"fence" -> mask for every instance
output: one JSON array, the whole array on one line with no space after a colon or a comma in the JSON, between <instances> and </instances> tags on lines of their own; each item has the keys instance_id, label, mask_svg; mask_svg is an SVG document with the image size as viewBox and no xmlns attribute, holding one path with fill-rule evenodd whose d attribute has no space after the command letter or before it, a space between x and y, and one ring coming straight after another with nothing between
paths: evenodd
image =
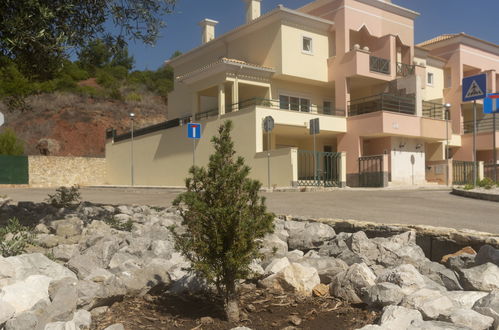
<instances>
[{"instance_id":1,"label":"fence","mask_svg":"<svg viewBox=\"0 0 499 330\"><path fill-rule=\"evenodd\" d=\"M0 155L0 184L29 184L29 177L28 156L12 156Z\"/></svg>"},{"instance_id":2,"label":"fence","mask_svg":"<svg viewBox=\"0 0 499 330\"><path fill-rule=\"evenodd\" d=\"M314 151L298 150L298 186L313 186L336 187L341 186L341 153L331 152L315 152L315 158L314 155Z\"/></svg>"},{"instance_id":3,"label":"fence","mask_svg":"<svg viewBox=\"0 0 499 330\"><path fill-rule=\"evenodd\" d=\"M494 162L488 162L484 163L484 177L493 180L495 179L496 182L499 183L499 164L494 164ZM497 177L495 177L495 171L497 171Z\"/></svg>"},{"instance_id":4,"label":"fence","mask_svg":"<svg viewBox=\"0 0 499 330\"><path fill-rule=\"evenodd\" d=\"M374 56L370 56L370 71L385 74L390 74L390 60Z\"/></svg>"},{"instance_id":5,"label":"fence","mask_svg":"<svg viewBox=\"0 0 499 330\"><path fill-rule=\"evenodd\" d=\"M453 160L453 184L460 185L473 184L474 179L473 181L474 162L470 161L459 161ZM477 165L477 179L478 177L478 163Z\"/></svg>"},{"instance_id":6,"label":"fence","mask_svg":"<svg viewBox=\"0 0 499 330\"><path fill-rule=\"evenodd\" d=\"M443 104L425 101L423 101L422 104L422 113L423 117L425 117L435 119L446 120L445 116L446 110L444 105ZM448 114L449 118L447 119L450 119L450 111Z\"/></svg>"},{"instance_id":7,"label":"fence","mask_svg":"<svg viewBox=\"0 0 499 330\"><path fill-rule=\"evenodd\" d=\"M349 116L353 116L380 111L386 111L402 113L414 115L416 112L415 97L407 96L398 96L390 94L380 94L353 100L349 101Z\"/></svg>"},{"instance_id":8,"label":"fence","mask_svg":"<svg viewBox=\"0 0 499 330\"><path fill-rule=\"evenodd\" d=\"M359 157L359 187L382 187L385 185L384 182L383 159L383 155L378 155L374 156L365 156Z\"/></svg>"}]
</instances>

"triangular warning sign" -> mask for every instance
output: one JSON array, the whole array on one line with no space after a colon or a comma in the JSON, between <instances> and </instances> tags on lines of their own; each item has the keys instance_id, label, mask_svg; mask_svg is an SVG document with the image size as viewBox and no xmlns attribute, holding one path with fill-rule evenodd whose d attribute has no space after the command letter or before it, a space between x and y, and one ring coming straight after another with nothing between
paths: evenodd
<instances>
[{"instance_id":1,"label":"triangular warning sign","mask_svg":"<svg viewBox=\"0 0 499 330\"><path fill-rule=\"evenodd\" d=\"M485 95L485 94L480 87L478 83L474 80L473 80L468 91L467 92L465 98L471 98Z\"/></svg>"}]
</instances>

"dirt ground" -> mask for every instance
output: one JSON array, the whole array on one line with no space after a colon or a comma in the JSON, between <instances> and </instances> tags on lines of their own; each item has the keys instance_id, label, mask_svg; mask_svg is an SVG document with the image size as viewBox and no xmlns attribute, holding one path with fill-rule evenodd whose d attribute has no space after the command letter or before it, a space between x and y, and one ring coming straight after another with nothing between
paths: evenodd
<instances>
[{"instance_id":1,"label":"dirt ground","mask_svg":"<svg viewBox=\"0 0 499 330\"><path fill-rule=\"evenodd\" d=\"M369 324L375 323L380 316L379 311L368 309L364 306L352 306L335 298L327 297L303 297L273 292L263 289L246 288L241 295L242 320L237 324L232 324L224 320L224 313L216 299L203 296L197 296L147 295L141 298L129 298L115 304L103 315L94 320L94 330L99 330L115 323L122 323L127 330L144 329L204 329L208 330L229 329L239 326L246 326L252 329L321 329L340 330L357 329Z\"/></svg>"}]
</instances>

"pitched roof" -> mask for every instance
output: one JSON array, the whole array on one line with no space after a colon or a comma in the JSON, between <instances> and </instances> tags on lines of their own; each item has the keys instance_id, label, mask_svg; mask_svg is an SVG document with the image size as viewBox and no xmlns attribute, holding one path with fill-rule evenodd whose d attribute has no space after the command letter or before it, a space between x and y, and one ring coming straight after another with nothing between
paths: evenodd
<instances>
[{"instance_id":1,"label":"pitched roof","mask_svg":"<svg viewBox=\"0 0 499 330\"><path fill-rule=\"evenodd\" d=\"M422 47L432 44L436 43L453 38L458 36L461 34L444 34L442 35L441 35L431 39L418 44L417 46Z\"/></svg>"},{"instance_id":2,"label":"pitched roof","mask_svg":"<svg viewBox=\"0 0 499 330\"><path fill-rule=\"evenodd\" d=\"M236 65L267 72L272 73L274 72L274 68L263 66L256 64L246 62L241 60L223 57L217 61L211 63L176 77L177 79L181 80L199 73L207 70L217 65L222 64Z\"/></svg>"}]
</instances>

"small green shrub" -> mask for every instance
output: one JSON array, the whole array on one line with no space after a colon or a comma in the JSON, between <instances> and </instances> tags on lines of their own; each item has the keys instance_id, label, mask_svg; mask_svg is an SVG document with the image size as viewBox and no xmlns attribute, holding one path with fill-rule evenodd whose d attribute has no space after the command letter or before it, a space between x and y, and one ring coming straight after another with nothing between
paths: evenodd
<instances>
[{"instance_id":1,"label":"small green shrub","mask_svg":"<svg viewBox=\"0 0 499 330\"><path fill-rule=\"evenodd\" d=\"M15 256L26 252L26 246L34 244L34 239L35 235L32 229L29 228L20 224L18 218L9 219L7 226L0 228L0 256L6 257Z\"/></svg>"},{"instance_id":2,"label":"small green shrub","mask_svg":"<svg viewBox=\"0 0 499 330\"><path fill-rule=\"evenodd\" d=\"M135 92L130 92L132 93L127 94L125 99L129 102L140 102L142 99L141 95Z\"/></svg>"},{"instance_id":3,"label":"small green shrub","mask_svg":"<svg viewBox=\"0 0 499 330\"><path fill-rule=\"evenodd\" d=\"M131 220L126 221L128 222L123 223L116 219L111 216L109 217L104 219L104 222L107 224L112 228L117 230L131 232L131 231L133 227L133 221Z\"/></svg>"},{"instance_id":4,"label":"small green shrub","mask_svg":"<svg viewBox=\"0 0 499 330\"><path fill-rule=\"evenodd\" d=\"M75 185L70 187L66 187L62 186L56 189L56 193L52 195L49 194L46 200L50 204L55 207L61 208L64 207L68 207L76 203L79 203L81 197L79 189L81 188L77 185Z\"/></svg>"},{"instance_id":5,"label":"small green shrub","mask_svg":"<svg viewBox=\"0 0 499 330\"><path fill-rule=\"evenodd\" d=\"M18 139L15 133L12 129L8 128L2 133L0 133L0 155L4 155L19 156L24 154L24 146L22 141Z\"/></svg>"},{"instance_id":6,"label":"small green shrub","mask_svg":"<svg viewBox=\"0 0 499 330\"><path fill-rule=\"evenodd\" d=\"M491 189L495 186L495 182L491 179L489 178L485 178L481 180L476 184L480 187L486 189Z\"/></svg>"},{"instance_id":7,"label":"small green shrub","mask_svg":"<svg viewBox=\"0 0 499 330\"><path fill-rule=\"evenodd\" d=\"M471 184L467 184L462 188L465 190L471 190L475 188L475 186Z\"/></svg>"},{"instance_id":8,"label":"small green shrub","mask_svg":"<svg viewBox=\"0 0 499 330\"><path fill-rule=\"evenodd\" d=\"M119 89L115 88L113 88L109 94L109 96L111 99L118 100L122 100L123 98L122 94Z\"/></svg>"}]
</instances>

